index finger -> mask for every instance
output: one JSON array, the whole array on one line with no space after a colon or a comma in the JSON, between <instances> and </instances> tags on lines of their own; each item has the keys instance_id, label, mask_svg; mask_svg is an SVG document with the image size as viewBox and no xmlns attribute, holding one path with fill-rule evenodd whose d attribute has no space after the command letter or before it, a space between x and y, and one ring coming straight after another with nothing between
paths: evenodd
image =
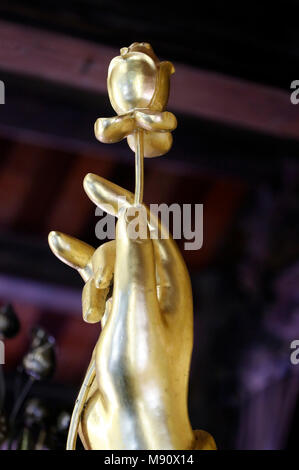
<instances>
[{"instance_id":1,"label":"index finger","mask_svg":"<svg viewBox=\"0 0 299 470\"><path fill-rule=\"evenodd\" d=\"M128 208L132 205L134 201L134 197L132 193L109 181L101 177L91 173L88 173L85 177L83 182L83 186L85 191L92 202L103 210L114 216L118 216L120 206Z\"/></svg>"}]
</instances>

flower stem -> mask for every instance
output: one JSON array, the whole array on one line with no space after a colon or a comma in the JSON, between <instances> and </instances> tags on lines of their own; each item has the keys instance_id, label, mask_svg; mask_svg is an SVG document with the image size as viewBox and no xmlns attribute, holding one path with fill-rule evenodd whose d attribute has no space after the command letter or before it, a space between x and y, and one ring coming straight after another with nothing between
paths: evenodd
<instances>
[{"instance_id":1,"label":"flower stem","mask_svg":"<svg viewBox=\"0 0 299 470\"><path fill-rule=\"evenodd\" d=\"M137 205L142 204L143 198L144 174L144 141L143 130L137 129L135 133L135 193L134 204Z\"/></svg>"}]
</instances>

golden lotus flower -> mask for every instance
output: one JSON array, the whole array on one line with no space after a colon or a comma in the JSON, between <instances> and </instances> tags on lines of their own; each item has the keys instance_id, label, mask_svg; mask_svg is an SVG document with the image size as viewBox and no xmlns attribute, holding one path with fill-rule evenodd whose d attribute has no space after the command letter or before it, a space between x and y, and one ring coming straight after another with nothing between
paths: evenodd
<instances>
[{"instance_id":1,"label":"golden lotus flower","mask_svg":"<svg viewBox=\"0 0 299 470\"><path fill-rule=\"evenodd\" d=\"M172 143L171 131L175 129L177 125L176 117L170 112L165 111L169 95L170 75L175 71L172 63L168 61L160 62L149 43L133 43L130 47L120 49L121 55L116 57L111 61L108 71L107 85L111 104L118 116L107 118L98 118L95 124L95 134L98 140L105 143L114 143L126 138L131 149L135 152L136 142L135 136L137 130L142 130L143 135L144 157L154 157L162 155L170 150Z\"/></svg>"}]
</instances>

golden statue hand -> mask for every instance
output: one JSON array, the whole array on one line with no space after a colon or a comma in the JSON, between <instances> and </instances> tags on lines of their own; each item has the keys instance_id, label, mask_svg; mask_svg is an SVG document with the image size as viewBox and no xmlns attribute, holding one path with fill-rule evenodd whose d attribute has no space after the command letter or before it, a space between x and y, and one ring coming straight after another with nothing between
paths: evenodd
<instances>
[{"instance_id":1,"label":"golden statue hand","mask_svg":"<svg viewBox=\"0 0 299 470\"><path fill-rule=\"evenodd\" d=\"M193 338L193 312L191 287L188 272L179 251L171 238L150 239L148 231L145 239L132 239L128 232L129 219L128 212L134 198L132 194L98 176L89 174L84 181L84 187L88 195L96 205L119 217L116 229L116 240L105 244L95 250L82 242L52 231L49 238L51 248L58 257L78 270L86 282L83 292L83 313L85 320L93 322L102 320L102 332L95 348L94 355L76 405L79 411L83 409L80 402L85 402L81 417L80 435L85 447L89 449L176 449L214 448L213 438L202 431L193 433L189 420L187 404L188 380ZM119 198L125 196L126 200L124 207L118 214ZM113 282L113 298L106 302L112 278Z\"/></svg>"}]
</instances>

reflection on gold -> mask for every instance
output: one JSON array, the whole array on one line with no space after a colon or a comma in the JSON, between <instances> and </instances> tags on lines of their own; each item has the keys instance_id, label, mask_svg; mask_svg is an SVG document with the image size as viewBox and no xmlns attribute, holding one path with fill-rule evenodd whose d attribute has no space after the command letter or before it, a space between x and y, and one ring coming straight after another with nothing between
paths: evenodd
<instances>
[{"instance_id":1,"label":"reflection on gold","mask_svg":"<svg viewBox=\"0 0 299 470\"><path fill-rule=\"evenodd\" d=\"M130 47L121 49L121 55L112 60L109 67L107 83L110 102L117 115L111 118L99 118L95 124L95 134L98 140L105 143L115 143L126 137L129 145L134 152L136 148L136 133L138 129L142 131L144 142L144 157L151 157L160 156L168 152L172 144L171 131L175 129L177 125L176 118L172 113L165 111L169 95L170 77L174 72L174 68L171 62L166 61L160 62L154 53L150 45L146 43L133 43Z\"/></svg>"},{"instance_id":2,"label":"reflection on gold","mask_svg":"<svg viewBox=\"0 0 299 470\"><path fill-rule=\"evenodd\" d=\"M172 140L170 131L176 127L176 118L165 110L169 92L169 78L174 69L170 62L159 62L149 44L135 43L128 48L121 49L121 55L112 60L108 74L108 88L111 104L119 116L98 119L95 126L97 138L104 142L115 142L125 137L136 153L136 188L135 195L97 175L89 174L84 178L84 189L91 200L99 207L118 217L115 240L104 244L96 249L70 236L55 231L49 234L49 245L57 257L77 270L85 282L82 298L83 319L89 323L101 322L102 330L95 348L74 408L66 449L75 449L78 430L85 449L123 450L194 449L216 449L215 442L209 434L203 431L192 431L187 406L189 372L193 341L193 310L191 284L183 258L171 237L166 236L165 229L151 214L151 220L159 227L160 239L150 239L150 226L145 238L132 239L129 235L130 209L142 204L143 182L143 156L160 156L169 150ZM139 215L147 228L146 211L140 211ZM124 197L125 202L119 212L119 200Z\"/></svg>"}]
</instances>

